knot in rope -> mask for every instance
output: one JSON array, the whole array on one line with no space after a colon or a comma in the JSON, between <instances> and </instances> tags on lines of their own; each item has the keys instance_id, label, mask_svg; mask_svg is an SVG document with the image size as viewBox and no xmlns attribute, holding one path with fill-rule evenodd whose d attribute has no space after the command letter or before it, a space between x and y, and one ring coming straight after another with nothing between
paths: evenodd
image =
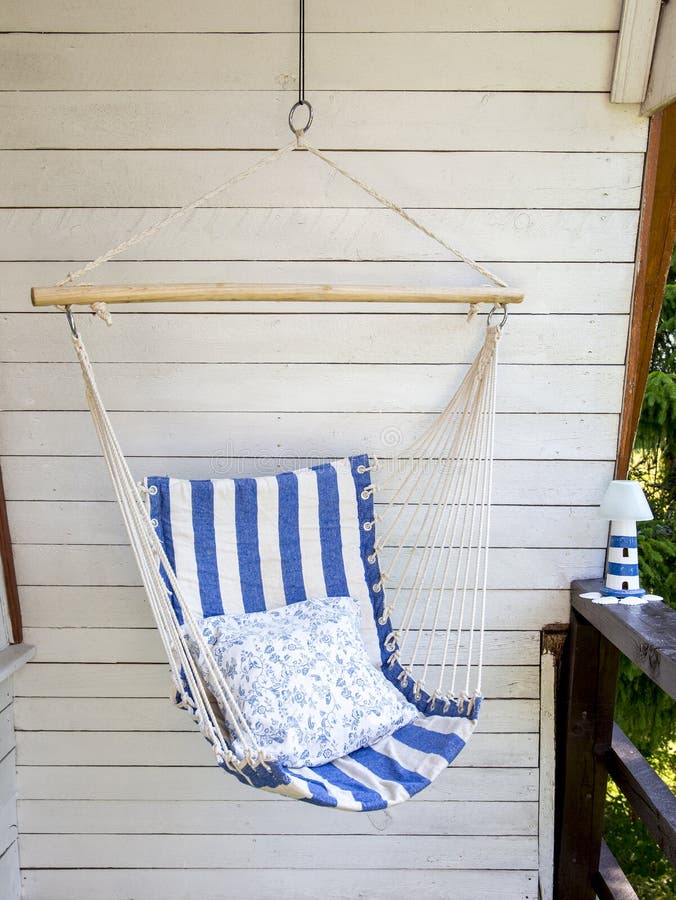
<instances>
[{"instance_id":1,"label":"knot in rope","mask_svg":"<svg viewBox=\"0 0 676 900\"><path fill-rule=\"evenodd\" d=\"M111 315L104 301L95 301L89 306L93 314L104 322L109 328L113 324Z\"/></svg>"}]
</instances>

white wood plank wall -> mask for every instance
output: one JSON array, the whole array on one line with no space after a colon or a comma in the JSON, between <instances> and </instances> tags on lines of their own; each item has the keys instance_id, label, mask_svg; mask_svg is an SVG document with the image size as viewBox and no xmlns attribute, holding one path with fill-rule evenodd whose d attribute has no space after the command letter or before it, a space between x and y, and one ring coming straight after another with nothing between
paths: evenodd
<instances>
[{"instance_id":1,"label":"white wood plank wall","mask_svg":"<svg viewBox=\"0 0 676 900\"><path fill-rule=\"evenodd\" d=\"M169 702L165 666L95 443L61 315L29 309L29 286L49 283L290 139L285 120L294 95L296 5L292 1L6 0L0 7L0 360L0 447L28 642L37 644L37 658L15 679L20 846L24 897L33 900L248 898L490 898L537 898L539 628L567 617L568 581L601 572L606 530L593 516L615 458L647 123L634 107L610 105L608 96L621 0L543 2L309 2L307 86L316 114L312 140L527 292L526 303L512 315L502 344L494 553L488 626L487 703L478 734L454 766L418 800L388 812L369 815L335 814L246 790L211 766L209 748ZM483 322L441 309L258 307L116 310L114 328L83 322L107 400L136 474L156 471L188 476L268 472L365 447L383 455L389 442L409 439L438 411L479 344ZM471 273L316 163L295 154L93 275L93 281L307 281L415 285L477 282Z\"/></svg>"},{"instance_id":2,"label":"white wood plank wall","mask_svg":"<svg viewBox=\"0 0 676 900\"><path fill-rule=\"evenodd\" d=\"M16 670L13 663L16 659L13 652L21 646L10 647L9 641L12 633L3 568L4 560L0 565L0 897L4 900L19 900L21 892L18 847L16 753L16 744L14 714L14 684L13 675Z\"/></svg>"},{"instance_id":3,"label":"white wood plank wall","mask_svg":"<svg viewBox=\"0 0 676 900\"><path fill-rule=\"evenodd\" d=\"M15 743L13 678L5 678L0 683L0 896L5 900L17 900L20 896L20 878L18 858L18 841L16 795L16 752ZM0 633L0 647L2 646L4 634Z\"/></svg>"}]
</instances>

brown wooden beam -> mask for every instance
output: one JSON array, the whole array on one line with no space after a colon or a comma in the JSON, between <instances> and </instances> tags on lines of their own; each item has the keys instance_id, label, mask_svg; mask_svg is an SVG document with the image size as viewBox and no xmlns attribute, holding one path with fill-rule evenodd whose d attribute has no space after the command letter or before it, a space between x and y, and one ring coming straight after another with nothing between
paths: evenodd
<instances>
[{"instance_id":1,"label":"brown wooden beam","mask_svg":"<svg viewBox=\"0 0 676 900\"><path fill-rule=\"evenodd\" d=\"M676 231L676 104L672 104L653 117L651 121L645 168L629 339L616 471L616 478L626 478L637 429L650 363Z\"/></svg>"},{"instance_id":2,"label":"brown wooden beam","mask_svg":"<svg viewBox=\"0 0 676 900\"><path fill-rule=\"evenodd\" d=\"M655 839L673 867L676 867L676 798L640 752L616 724L613 729L612 746L606 757L606 762L609 774L626 797L632 810L641 820L647 829Z\"/></svg>"},{"instance_id":3,"label":"brown wooden beam","mask_svg":"<svg viewBox=\"0 0 676 900\"><path fill-rule=\"evenodd\" d=\"M610 605L595 604L592 600L583 598L581 594L598 591L602 581L574 581L572 592L572 607L577 611L663 690L676 700L676 654L673 649L676 642L676 612L661 601L651 601L642 605L628 606L621 603Z\"/></svg>"},{"instance_id":4,"label":"brown wooden beam","mask_svg":"<svg viewBox=\"0 0 676 900\"><path fill-rule=\"evenodd\" d=\"M594 887L599 900L640 900L605 841L602 840L599 867L599 871L593 880Z\"/></svg>"},{"instance_id":5,"label":"brown wooden beam","mask_svg":"<svg viewBox=\"0 0 676 900\"><path fill-rule=\"evenodd\" d=\"M604 759L611 746L614 710L620 653L599 631L574 609L572 609L567 667L568 681L562 700L564 707L565 733L561 755L565 762L560 780L558 803L560 811L555 882L557 900L595 900L596 892L593 883L599 866L607 776Z\"/></svg>"},{"instance_id":6,"label":"brown wooden beam","mask_svg":"<svg viewBox=\"0 0 676 900\"><path fill-rule=\"evenodd\" d=\"M22 622L12 548L1 469L0 470L0 559L2 571L0 575L3 575L9 611L10 623L12 630L11 641L19 644L23 639Z\"/></svg>"}]
</instances>

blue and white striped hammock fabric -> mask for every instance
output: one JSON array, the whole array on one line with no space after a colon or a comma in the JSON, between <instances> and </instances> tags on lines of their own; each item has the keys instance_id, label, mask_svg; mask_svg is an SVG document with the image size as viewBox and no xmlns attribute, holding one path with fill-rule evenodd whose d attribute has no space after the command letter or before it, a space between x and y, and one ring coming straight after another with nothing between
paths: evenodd
<instances>
[{"instance_id":1,"label":"blue and white striped hammock fabric","mask_svg":"<svg viewBox=\"0 0 676 900\"><path fill-rule=\"evenodd\" d=\"M225 767L243 782L315 804L351 810L376 810L405 801L431 783L464 747L476 724L480 703L432 702L430 696L416 687L400 666L390 619L383 620L384 593L376 549L375 517L368 456L362 455L275 476L194 481L151 476L147 480L152 521L181 590L183 600L198 617L257 612L316 597L349 595L359 601L362 612L362 634L371 660L420 711L421 717L372 745L321 767L286 768L275 763L237 768ZM181 610L168 585L177 620L182 621Z\"/></svg>"}]
</instances>

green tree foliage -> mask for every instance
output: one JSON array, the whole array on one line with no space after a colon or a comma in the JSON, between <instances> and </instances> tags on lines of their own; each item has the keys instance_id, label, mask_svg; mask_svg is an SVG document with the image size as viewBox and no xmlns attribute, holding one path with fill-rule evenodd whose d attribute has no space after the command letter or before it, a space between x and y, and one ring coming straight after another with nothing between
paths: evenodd
<instances>
[{"instance_id":1,"label":"green tree foliage","mask_svg":"<svg viewBox=\"0 0 676 900\"><path fill-rule=\"evenodd\" d=\"M676 249L672 259L641 412L632 462L631 477L641 481L654 514L654 520L639 525L642 582L647 589L663 596L668 604L676 608L676 545L675 538L676 516Z\"/></svg>"},{"instance_id":2,"label":"green tree foliage","mask_svg":"<svg viewBox=\"0 0 676 900\"><path fill-rule=\"evenodd\" d=\"M641 900L673 900L676 895L676 885L670 865L663 855L650 835L640 821L633 818L628 803L611 781L606 796L605 837L613 853Z\"/></svg>"},{"instance_id":3,"label":"green tree foliage","mask_svg":"<svg viewBox=\"0 0 676 900\"><path fill-rule=\"evenodd\" d=\"M642 587L661 596L676 609L676 544L674 531L676 522L676 249L672 260L640 418L630 474L631 478L641 481L654 514L654 521L639 523L639 550ZM625 732L672 789L676 788L674 753L676 749L676 705L628 660L622 659L617 697L616 719ZM642 900L674 900L676 896L676 880L670 866L643 825L632 817L626 800L611 781L607 794L605 832L608 844Z\"/></svg>"}]
</instances>

